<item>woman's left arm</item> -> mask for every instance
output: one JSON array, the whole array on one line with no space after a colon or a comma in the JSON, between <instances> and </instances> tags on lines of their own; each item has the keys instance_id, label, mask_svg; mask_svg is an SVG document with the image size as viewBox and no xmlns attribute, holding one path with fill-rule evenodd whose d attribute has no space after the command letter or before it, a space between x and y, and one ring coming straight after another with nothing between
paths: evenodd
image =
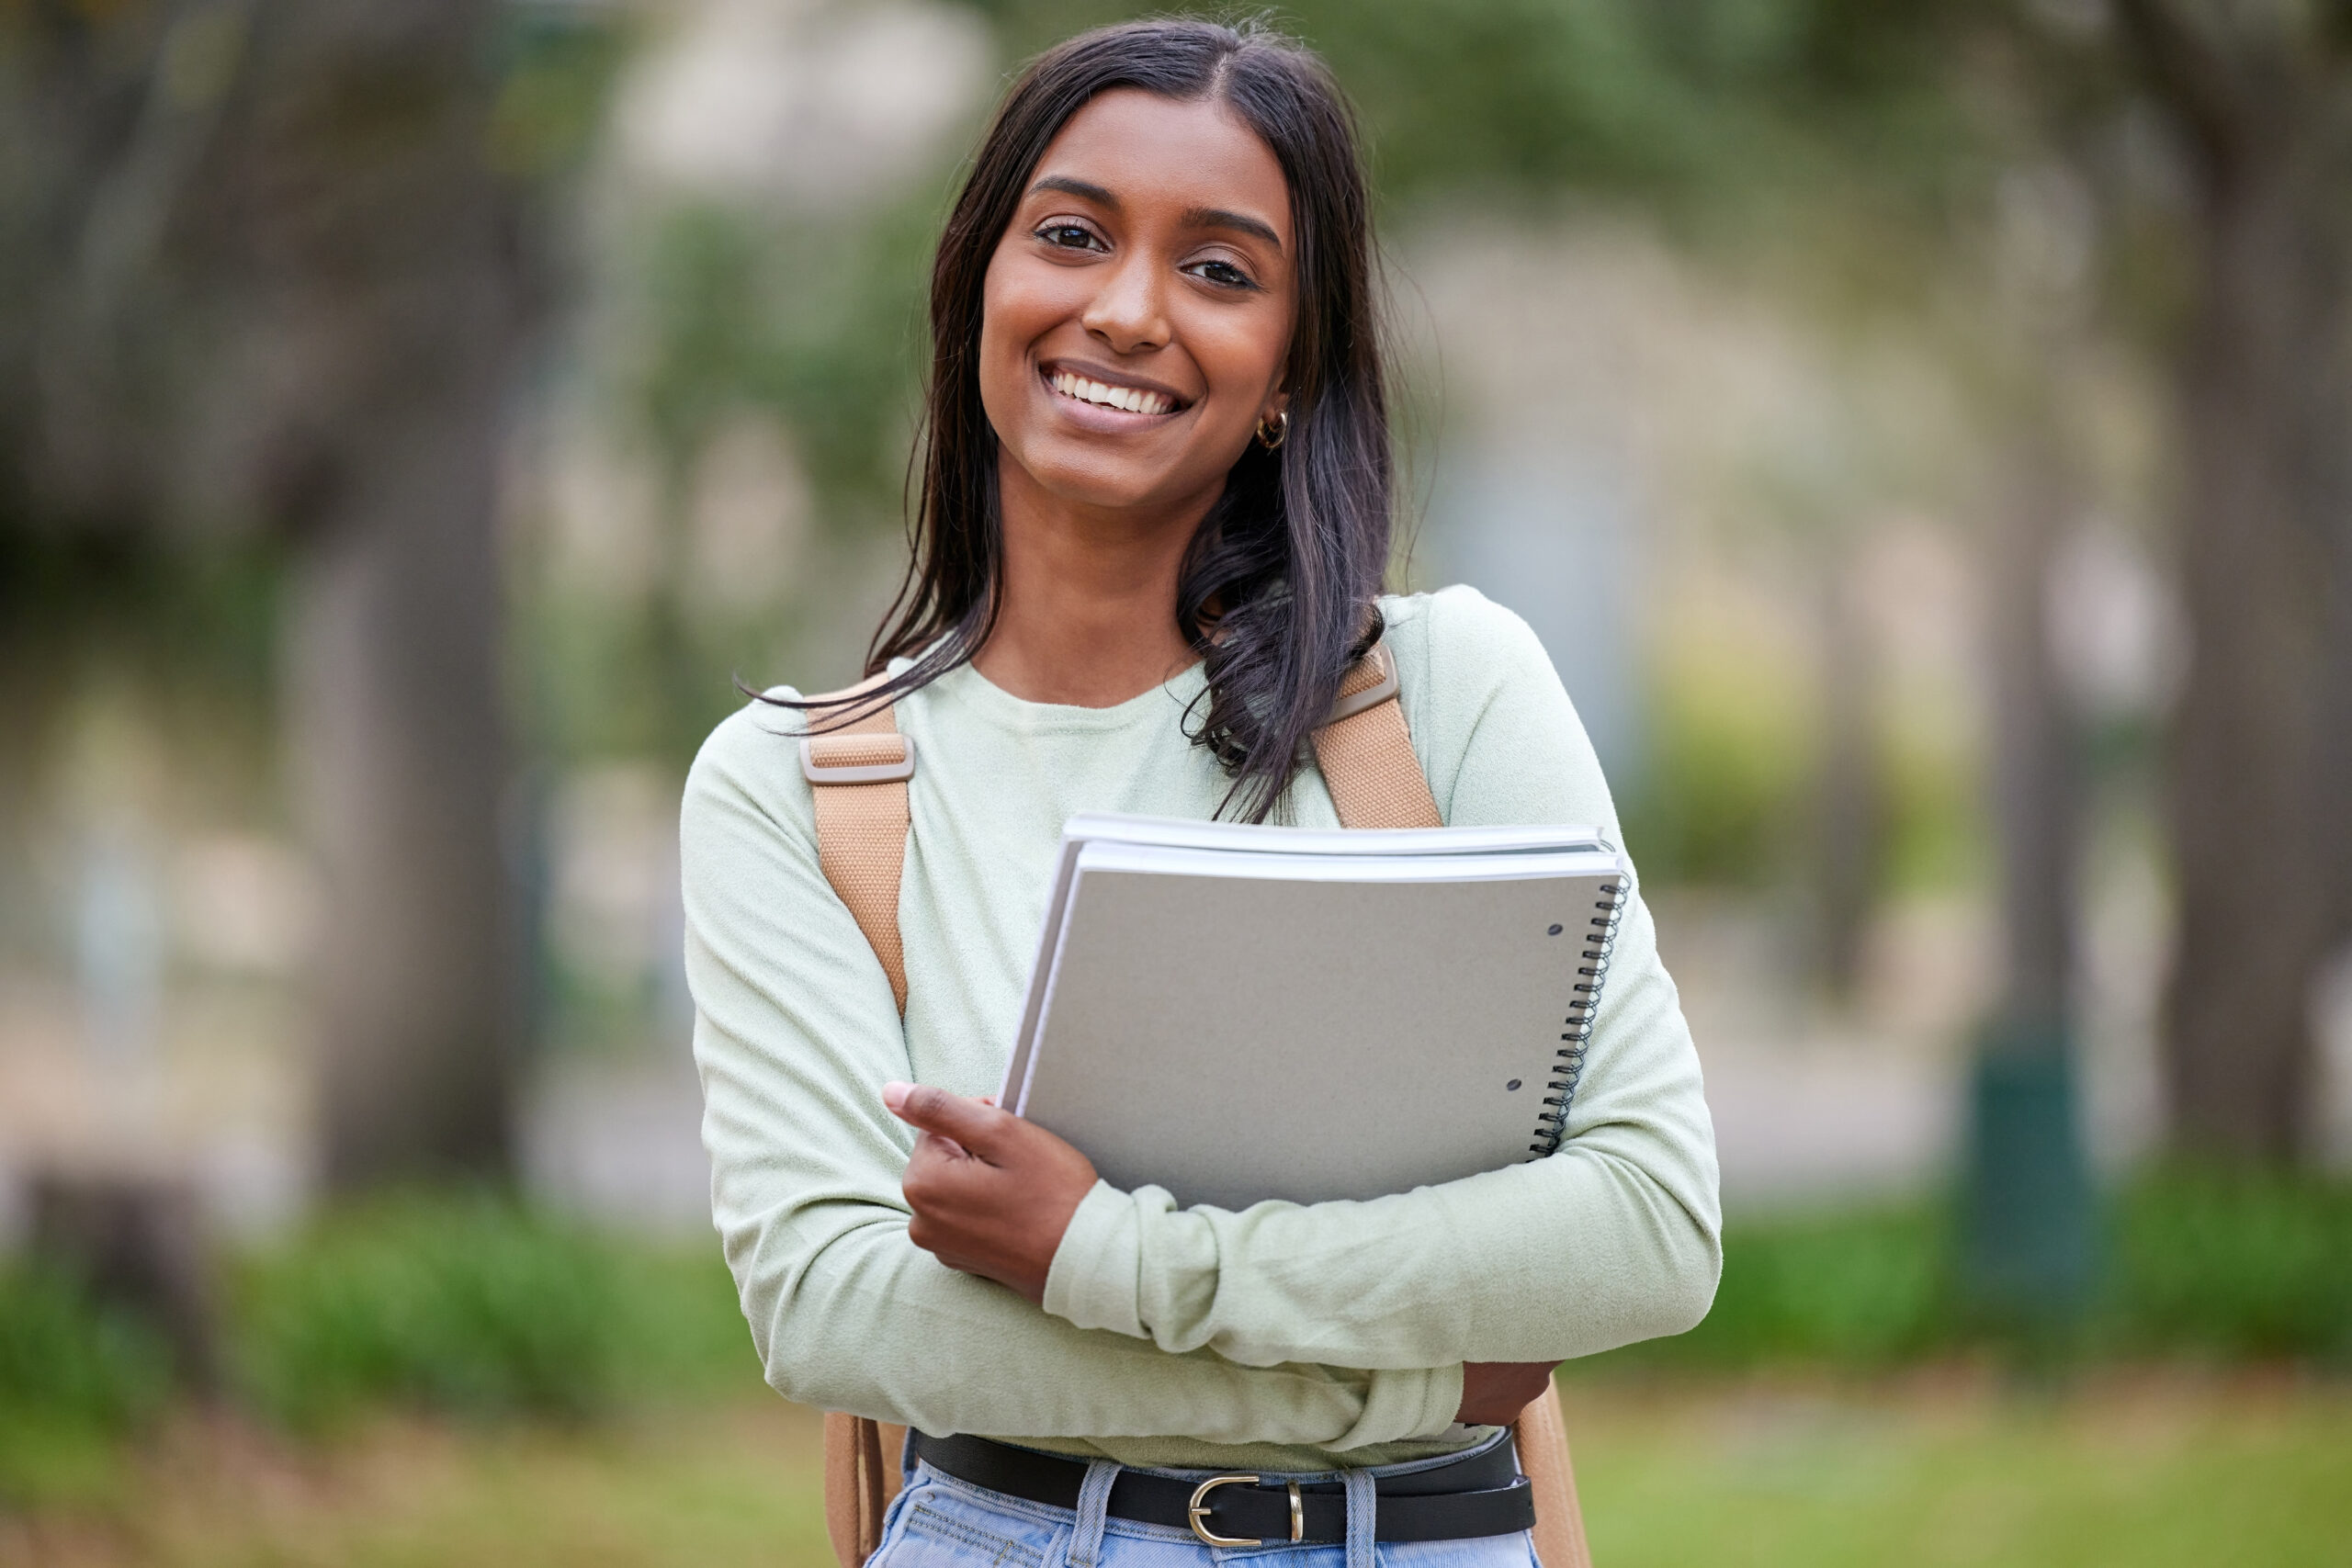
<instances>
[{"instance_id":1,"label":"woman's left arm","mask_svg":"<svg viewBox=\"0 0 2352 1568\"><path fill-rule=\"evenodd\" d=\"M1627 908L1563 1148L1548 1158L1365 1202L1261 1203L1240 1213L1180 1208L1164 1190L1091 1187L1062 1234L1042 1288L1044 1308L1075 1325L1148 1338L1171 1352L1207 1348L1245 1365L1304 1362L1366 1369L1561 1360L1692 1327L1710 1306L1720 1267L1718 1177L1698 1060L1645 903L1636 895ZM1589 741L1541 647L1521 621L1459 590L1427 603L1436 626L1407 653L1406 689L1423 697L1408 714L1432 763L1430 781L1451 823L1596 823L1615 836L1614 814Z\"/></svg>"}]
</instances>

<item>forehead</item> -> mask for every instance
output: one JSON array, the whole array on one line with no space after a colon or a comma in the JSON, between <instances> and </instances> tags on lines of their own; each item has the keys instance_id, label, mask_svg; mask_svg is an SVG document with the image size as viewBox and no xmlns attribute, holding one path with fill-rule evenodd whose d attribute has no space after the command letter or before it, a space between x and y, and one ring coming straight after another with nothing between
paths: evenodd
<instances>
[{"instance_id":1,"label":"forehead","mask_svg":"<svg viewBox=\"0 0 2352 1568\"><path fill-rule=\"evenodd\" d=\"M1129 212L1223 209L1259 219L1272 227L1290 250L1291 230L1287 183L1271 148L1226 105L1216 100L1181 102L1139 89L1122 88L1102 93L1075 113L1047 146L1031 180L1057 175L1078 178L1108 189Z\"/></svg>"}]
</instances>

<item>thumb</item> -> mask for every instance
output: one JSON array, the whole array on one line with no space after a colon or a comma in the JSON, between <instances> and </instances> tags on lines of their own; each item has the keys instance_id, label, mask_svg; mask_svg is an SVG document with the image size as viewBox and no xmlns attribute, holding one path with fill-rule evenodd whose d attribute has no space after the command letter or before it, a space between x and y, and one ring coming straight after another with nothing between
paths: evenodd
<instances>
[{"instance_id":1,"label":"thumb","mask_svg":"<svg viewBox=\"0 0 2352 1568\"><path fill-rule=\"evenodd\" d=\"M1009 1114L978 1100L955 1095L934 1086L893 1082L884 1084L881 1095L887 1109L910 1125L953 1140L969 1152L985 1156L999 1142L999 1134Z\"/></svg>"}]
</instances>

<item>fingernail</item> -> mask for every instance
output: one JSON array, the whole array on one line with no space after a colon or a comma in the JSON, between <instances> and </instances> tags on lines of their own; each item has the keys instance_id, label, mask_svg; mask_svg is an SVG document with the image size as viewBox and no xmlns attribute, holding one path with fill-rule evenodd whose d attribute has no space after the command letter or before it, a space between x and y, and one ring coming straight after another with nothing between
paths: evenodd
<instances>
[{"instance_id":1,"label":"fingernail","mask_svg":"<svg viewBox=\"0 0 2352 1568\"><path fill-rule=\"evenodd\" d=\"M910 1083L893 1080L883 1084L880 1096L887 1108L895 1114L901 1111L913 1086Z\"/></svg>"}]
</instances>

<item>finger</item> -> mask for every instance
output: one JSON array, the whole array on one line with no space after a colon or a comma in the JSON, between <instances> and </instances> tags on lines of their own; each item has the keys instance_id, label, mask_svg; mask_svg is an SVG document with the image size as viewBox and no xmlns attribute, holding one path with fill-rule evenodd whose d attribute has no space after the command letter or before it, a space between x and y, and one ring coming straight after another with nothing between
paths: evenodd
<instances>
[{"instance_id":1,"label":"finger","mask_svg":"<svg viewBox=\"0 0 2352 1568\"><path fill-rule=\"evenodd\" d=\"M934 1133L920 1132L910 1160L965 1162L973 1158L969 1151L955 1140Z\"/></svg>"},{"instance_id":2,"label":"finger","mask_svg":"<svg viewBox=\"0 0 2352 1568\"><path fill-rule=\"evenodd\" d=\"M1001 1142L1004 1122L1013 1120L1007 1113L975 1100L955 1095L933 1086L893 1083L884 1085L883 1098L886 1107L908 1124L954 1141L971 1153L984 1157Z\"/></svg>"}]
</instances>

